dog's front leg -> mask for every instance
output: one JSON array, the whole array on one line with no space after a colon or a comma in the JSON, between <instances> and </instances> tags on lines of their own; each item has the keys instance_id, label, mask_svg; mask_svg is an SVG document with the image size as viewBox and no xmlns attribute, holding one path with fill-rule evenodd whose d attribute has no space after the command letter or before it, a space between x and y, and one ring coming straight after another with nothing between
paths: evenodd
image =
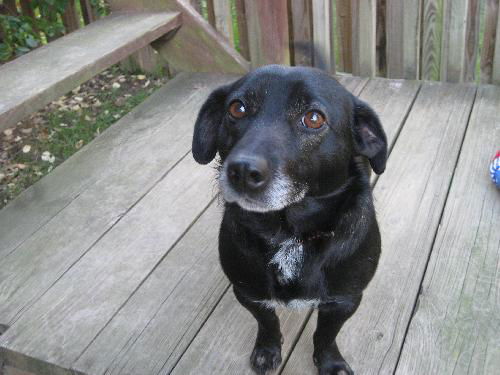
<instances>
[{"instance_id":1,"label":"dog's front leg","mask_svg":"<svg viewBox=\"0 0 500 375\"><path fill-rule=\"evenodd\" d=\"M319 371L319 375L350 375L354 374L350 367L344 359L339 350L336 342L336 338L343 324L351 317L358 307L361 301L361 296L357 297L343 298L338 302L334 302L320 305L318 309L318 314L317 327L313 337L314 345L314 349L313 360Z\"/></svg>"},{"instance_id":2,"label":"dog's front leg","mask_svg":"<svg viewBox=\"0 0 500 375\"><path fill-rule=\"evenodd\" d=\"M280 330L280 323L274 309L265 306L260 303L251 300L235 287L233 287L234 292L239 302L254 316L258 323L258 331L256 341L250 360L252 367L258 374L265 374L277 368L282 363L281 354L282 336Z\"/></svg>"}]
</instances>

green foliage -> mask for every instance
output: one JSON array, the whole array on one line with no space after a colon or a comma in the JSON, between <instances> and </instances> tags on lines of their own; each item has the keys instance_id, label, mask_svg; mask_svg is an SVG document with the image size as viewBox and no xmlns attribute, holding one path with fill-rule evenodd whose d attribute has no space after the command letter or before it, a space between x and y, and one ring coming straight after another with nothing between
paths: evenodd
<instances>
[{"instance_id":1,"label":"green foliage","mask_svg":"<svg viewBox=\"0 0 500 375\"><path fill-rule=\"evenodd\" d=\"M0 15L0 26L3 37L2 41L0 44L0 61L8 60L12 56L16 56L28 52L32 49L37 47L40 43L37 33L33 30L33 24L30 17L20 16L19 17L6 15Z\"/></svg>"},{"instance_id":2,"label":"green foliage","mask_svg":"<svg viewBox=\"0 0 500 375\"><path fill-rule=\"evenodd\" d=\"M0 14L0 61L7 61L15 57L28 52L33 49L41 45L62 35L65 30L61 17L65 10L68 4L68 0L34 0L27 3L31 8L34 17L24 14L17 14L11 10L8 14ZM109 12L108 7L104 0L91 0L92 7L98 16L106 16Z\"/></svg>"}]
</instances>

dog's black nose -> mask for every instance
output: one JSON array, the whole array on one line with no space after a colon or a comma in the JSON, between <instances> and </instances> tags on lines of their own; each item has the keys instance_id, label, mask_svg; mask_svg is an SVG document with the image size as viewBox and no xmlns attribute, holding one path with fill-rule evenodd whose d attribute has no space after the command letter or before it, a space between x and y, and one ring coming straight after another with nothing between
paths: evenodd
<instances>
[{"instance_id":1,"label":"dog's black nose","mask_svg":"<svg viewBox=\"0 0 500 375\"><path fill-rule=\"evenodd\" d=\"M265 159L258 157L239 157L229 162L227 170L228 179L234 189L240 192L257 190L265 186L269 179L270 172L268 164Z\"/></svg>"}]
</instances>

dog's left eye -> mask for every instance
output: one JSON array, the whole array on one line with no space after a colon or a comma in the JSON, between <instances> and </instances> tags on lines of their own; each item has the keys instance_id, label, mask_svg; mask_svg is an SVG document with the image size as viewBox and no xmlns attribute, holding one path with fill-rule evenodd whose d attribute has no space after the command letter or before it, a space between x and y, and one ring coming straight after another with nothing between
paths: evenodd
<instances>
[{"instance_id":1,"label":"dog's left eye","mask_svg":"<svg viewBox=\"0 0 500 375\"><path fill-rule=\"evenodd\" d=\"M318 129L319 128L324 125L326 121L324 117L320 112L314 111L308 111L302 118L302 124L308 128Z\"/></svg>"},{"instance_id":2,"label":"dog's left eye","mask_svg":"<svg viewBox=\"0 0 500 375\"><path fill-rule=\"evenodd\" d=\"M239 119L244 117L246 114L246 109L244 105L241 101L237 100L234 100L230 105L228 110L230 114L233 118Z\"/></svg>"}]
</instances>

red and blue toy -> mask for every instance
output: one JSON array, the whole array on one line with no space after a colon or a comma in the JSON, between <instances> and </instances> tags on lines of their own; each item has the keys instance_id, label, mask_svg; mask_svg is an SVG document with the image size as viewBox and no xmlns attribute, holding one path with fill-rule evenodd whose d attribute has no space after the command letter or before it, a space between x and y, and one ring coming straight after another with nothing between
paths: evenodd
<instances>
[{"instance_id":1,"label":"red and blue toy","mask_svg":"<svg viewBox=\"0 0 500 375\"><path fill-rule=\"evenodd\" d=\"M499 150L492 161L490 167L490 174L493 181L496 185L497 188L500 188L500 150Z\"/></svg>"}]
</instances>

